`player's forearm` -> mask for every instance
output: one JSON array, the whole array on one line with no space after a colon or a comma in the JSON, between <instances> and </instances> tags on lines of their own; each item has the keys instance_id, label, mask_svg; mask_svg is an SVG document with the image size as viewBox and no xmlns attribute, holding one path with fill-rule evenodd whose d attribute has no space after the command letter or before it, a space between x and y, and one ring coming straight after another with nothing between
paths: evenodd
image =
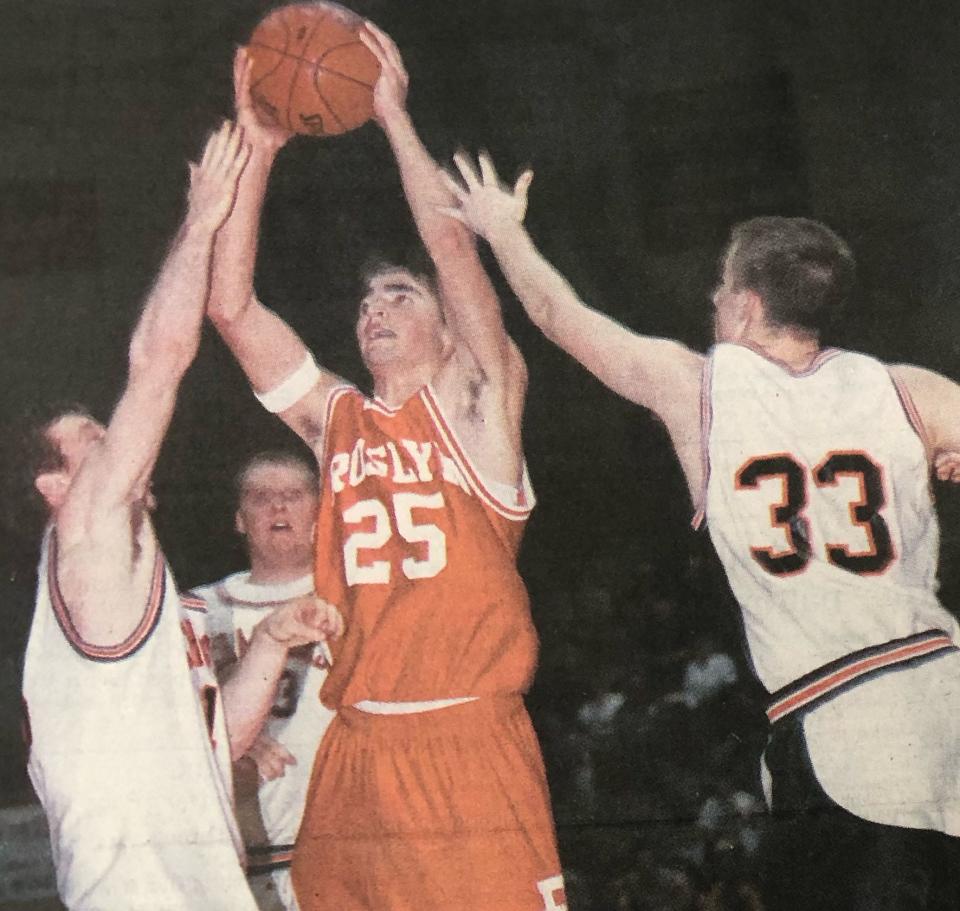
<instances>
[{"instance_id":1,"label":"player's forearm","mask_svg":"<svg viewBox=\"0 0 960 911\"><path fill-rule=\"evenodd\" d=\"M230 744L231 757L234 761L247 753L260 733L274 702L278 681L285 665L288 650L265 632L258 630L254 634L249 647L233 673L222 687L225 718Z\"/></svg>"},{"instance_id":2,"label":"player's forearm","mask_svg":"<svg viewBox=\"0 0 960 911\"><path fill-rule=\"evenodd\" d=\"M214 233L209 227L193 224L188 218L181 227L147 300L130 344L129 361L131 379L148 379L152 377L164 383L176 383L191 364L198 349L205 303L209 287L209 275Z\"/></svg>"},{"instance_id":3,"label":"player's forearm","mask_svg":"<svg viewBox=\"0 0 960 911\"><path fill-rule=\"evenodd\" d=\"M615 393L661 415L673 387L698 374L701 357L677 342L637 334L605 314L586 305L567 281L538 251L524 228L515 222L506 222L489 233L489 242L508 281L530 318L548 338L577 360Z\"/></svg>"},{"instance_id":4,"label":"player's forearm","mask_svg":"<svg viewBox=\"0 0 960 911\"><path fill-rule=\"evenodd\" d=\"M241 178L235 203L230 216L217 235L214 252L208 313L217 326L227 325L242 314L253 294L253 283L262 208L271 169L276 154L274 150L261 146L254 146L248 163Z\"/></svg>"},{"instance_id":5,"label":"player's forearm","mask_svg":"<svg viewBox=\"0 0 960 911\"><path fill-rule=\"evenodd\" d=\"M471 251L474 247L474 241L470 232L456 222L440 214L437 207L451 206L455 201L443 182L440 167L423 144L407 111L403 110L390 115L383 127L396 159L405 195L423 243L431 257L442 268L444 256L456 255L460 251Z\"/></svg>"},{"instance_id":6,"label":"player's forearm","mask_svg":"<svg viewBox=\"0 0 960 911\"><path fill-rule=\"evenodd\" d=\"M566 350L575 341L579 322L587 316L588 309L565 278L554 268L538 250L524 227L514 222L507 222L489 235L487 239L508 282L530 318L547 337Z\"/></svg>"}]
</instances>

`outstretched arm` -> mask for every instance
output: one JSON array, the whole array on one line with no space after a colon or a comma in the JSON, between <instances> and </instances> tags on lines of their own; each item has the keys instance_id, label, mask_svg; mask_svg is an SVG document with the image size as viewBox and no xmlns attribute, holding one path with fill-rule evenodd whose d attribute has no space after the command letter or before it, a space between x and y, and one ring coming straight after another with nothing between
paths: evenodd
<instances>
[{"instance_id":1,"label":"outstretched arm","mask_svg":"<svg viewBox=\"0 0 960 911\"><path fill-rule=\"evenodd\" d=\"M243 126L251 146L250 160L242 178L232 214L218 234L214 255L208 315L237 359L256 392L267 393L299 375L304 381L300 396L295 389L292 396L295 400L290 406L279 409L279 416L312 447L319 444L327 394L340 380L333 374L310 365L311 356L299 336L279 317L256 298L253 285L261 212L270 172L276 155L291 134L277 128L261 125L250 99L250 63L246 50L242 48L237 51L234 63L235 98L238 122Z\"/></svg>"},{"instance_id":2,"label":"outstretched arm","mask_svg":"<svg viewBox=\"0 0 960 911\"><path fill-rule=\"evenodd\" d=\"M314 642L336 639L343 633L343 619L334 606L319 598L309 597L277 609L255 627L250 644L232 675L222 687L225 718L233 761L250 751L260 733L274 700L277 683L284 668L289 649Z\"/></svg>"},{"instance_id":3,"label":"outstretched arm","mask_svg":"<svg viewBox=\"0 0 960 911\"><path fill-rule=\"evenodd\" d=\"M179 383L197 353L209 280L210 257L215 233L228 215L236 193L237 183L249 155L241 129L228 121L208 139L200 164L191 164L187 213L148 298L130 343L128 381L103 438L87 458L57 521L62 543L66 549L75 535L84 536L88 524L115 516L119 509L142 497L174 410Z\"/></svg>"},{"instance_id":4,"label":"outstretched arm","mask_svg":"<svg viewBox=\"0 0 960 911\"><path fill-rule=\"evenodd\" d=\"M453 204L454 199L444 181L444 173L420 140L406 106L408 76L395 43L372 23L367 22L359 37L378 59L381 70L374 92L375 117L387 136L397 162L405 194L421 238L437 270L446 318L460 344L468 348L485 379L495 382L523 378L519 352L506 333L497 296L478 255L474 236L465 226L444 217L437 208Z\"/></svg>"},{"instance_id":5,"label":"outstretched arm","mask_svg":"<svg viewBox=\"0 0 960 911\"><path fill-rule=\"evenodd\" d=\"M532 172L524 172L511 190L501 185L490 157L481 152L478 171L462 154L454 158L465 185L448 178L448 186L458 203L441 211L487 239L510 285L533 322L555 343L564 349L615 392L630 401L650 409L666 421L678 409L685 414L698 399L703 357L677 342L640 335L582 302L568 282L538 251L523 225Z\"/></svg>"}]
</instances>

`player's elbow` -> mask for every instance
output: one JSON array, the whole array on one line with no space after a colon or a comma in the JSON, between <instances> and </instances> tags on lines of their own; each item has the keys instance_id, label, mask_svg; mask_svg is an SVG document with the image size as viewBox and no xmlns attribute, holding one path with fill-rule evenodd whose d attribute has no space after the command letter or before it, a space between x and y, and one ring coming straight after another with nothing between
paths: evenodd
<instances>
[{"instance_id":1,"label":"player's elbow","mask_svg":"<svg viewBox=\"0 0 960 911\"><path fill-rule=\"evenodd\" d=\"M476 257L475 239L462 225L451 219L444 219L443 223L436 224L423 239L438 269L457 264L466 257Z\"/></svg>"},{"instance_id":2,"label":"player's elbow","mask_svg":"<svg viewBox=\"0 0 960 911\"><path fill-rule=\"evenodd\" d=\"M146 339L137 336L132 341L128 356L128 375L131 382L157 380L166 384L177 383L187 370L195 357L198 346L198 339L192 337L182 336L160 340L149 344Z\"/></svg>"}]
</instances>

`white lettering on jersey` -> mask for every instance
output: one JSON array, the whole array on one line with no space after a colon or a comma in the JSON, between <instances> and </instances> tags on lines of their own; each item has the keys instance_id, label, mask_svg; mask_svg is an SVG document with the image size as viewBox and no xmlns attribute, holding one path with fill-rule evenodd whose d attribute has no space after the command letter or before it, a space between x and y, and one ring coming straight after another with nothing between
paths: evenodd
<instances>
[{"instance_id":1,"label":"white lettering on jersey","mask_svg":"<svg viewBox=\"0 0 960 911\"><path fill-rule=\"evenodd\" d=\"M415 522L414 510L440 510L446 508L442 492L437 491L429 495L410 493L395 493L392 499L393 522L387 506L376 498L358 501L343 512L344 525L362 525L361 529L350 534L343 546L345 575L348 584L388 584L391 578L391 563L386 560L361 559L360 551L378 551L392 538L394 525L402 540L414 545L426 545L425 558L405 557L401 562L401 569L408 579L432 578L441 572L447 564L446 534L436 524ZM371 530L369 519L373 521Z\"/></svg>"},{"instance_id":2,"label":"white lettering on jersey","mask_svg":"<svg viewBox=\"0 0 960 911\"><path fill-rule=\"evenodd\" d=\"M349 452L345 451L338 452L330 457L328 471L332 492L339 493L350 487L357 488L367 477L390 477L395 484L430 483L438 473L444 482L454 485L468 495L474 494L455 461L438 450L434 443L402 439L398 443L391 441L375 447L368 447L365 439L359 437Z\"/></svg>"},{"instance_id":3,"label":"white lettering on jersey","mask_svg":"<svg viewBox=\"0 0 960 911\"><path fill-rule=\"evenodd\" d=\"M537 882L537 887L544 901L544 911L567 911L567 906L563 876L559 874Z\"/></svg>"},{"instance_id":4,"label":"white lettering on jersey","mask_svg":"<svg viewBox=\"0 0 960 911\"><path fill-rule=\"evenodd\" d=\"M393 467L393 482L402 484L413 483L419 480L416 474L410 469L405 467L395 443L391 442L386 442L386 448L390 454Z\"/></svg>"},{"instance_id":5,"label":"white lettering on jersey","mask_svg":"<svg viewBox=\"0 0 960 911\"><path fill-rule=\"evenodd\" d=\"M402 438L401 443L414 459L419 480L425 482L431 481L433 477L429 467L429 459L433 448L431 442L420 443Z\"/></svg>"}]
</instances>

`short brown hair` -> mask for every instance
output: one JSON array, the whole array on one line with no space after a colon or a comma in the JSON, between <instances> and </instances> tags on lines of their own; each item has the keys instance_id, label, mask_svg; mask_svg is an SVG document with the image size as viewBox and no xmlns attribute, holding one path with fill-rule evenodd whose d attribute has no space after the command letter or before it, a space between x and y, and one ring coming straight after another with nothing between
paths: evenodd
<instances>
[{"instance_id":1,"label":"short brown hair","mask_svg":"<svg viewBox=\"0 0 960 911\"><path fill-rule=\"evenodd\" d=\"M768 320L774 325L799 329L819 335L836 321L850 302L856 283L856 264L848 245L826 225L810 219L767 216L749 219L734 226L726 249L734 290L753 290L763 301Z\"/></svg>"},{"instance_id":2,"label":"short brown hair","mask_svg":"<svg viewBox=\"0 0 960 911\"><path fill-rule=\"evenodd\" d=\"M238 505L243 495L243 487L249 474L255 469L263 465L280 465L293 466L303 469L310 477L314 486L319 487L319 469L315 459L291 449L273 449L259 451L244 460L234 475L233 482L235 501Z\"/></svg>"}]
</instances>

